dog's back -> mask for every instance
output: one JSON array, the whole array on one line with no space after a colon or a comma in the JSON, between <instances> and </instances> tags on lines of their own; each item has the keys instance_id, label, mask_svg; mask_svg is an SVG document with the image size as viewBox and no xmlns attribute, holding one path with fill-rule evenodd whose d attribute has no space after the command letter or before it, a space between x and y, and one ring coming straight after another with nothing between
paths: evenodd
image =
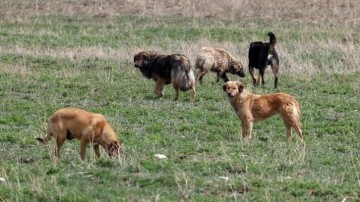
<instances>
[{"instance_id":1,"label":"dog's back","mask_svg":"<svg viewBox=\"0 0 360 202\"><path fill-rule=\"evenodd\" d=\"M190 60L185 56L181 54L172 54L170 55L158 55L149 59L148 63L145 68L150 68L152 73L161 78L165 80L166 80L166 84L170 84L171 82L172 77L171 75L173 71L180 72L185 72L186 77L191 70Z\"/></svg>"},{"instance_id":2,"label":"dog's back","mask_svg":"<svg viewBox=\"0 0 360 202\"><path fill-rule=\"evenodd\" d=\"M251 109L253 114L258 114L256 110L261 110L261 113L263 117L259 116L260 121L261 120L267 118L277 113L283 114L284 113L292 113L296 112L292 109L297 108L296 113L299 117L300 111L299 104L296 99L292 96L288 94L282 93L270 93L272 94L268 94L258 95L253 101L253 105L251 106L256 106L256 107ZM260 106L262 107L257 107Z\"/></svg>"},{"instance_id":3,"label":"dog's back","mask_svg":"<svg viewBox=\"0 0 360 202\"><path fill-rule=\"evenodd\" d=\"M48 126L49 130L53 130L48 132L53 133L64 133L65 130L67 133L71 133L72 137L75 138L79 139L84 131L84 129L88 127L89 126L89 122L95 122L93 121L102 122L104 118L101 118L93 119L93 114L84 110L76 108L66 108L56 111L48 120Z\"/></svg>"},{"instance_id":4,"label":"dog's back","mask_svg":"<svg viewBox=\"0 0 360 202\"><path fill-rule=\"evenodd\" d=\"M260 55L262 51L263 48L266 47L263 42L259 41L255 41L257 42L251 42L250 45L248 55L249 62L248 66L250 67L254 67L258 69L260 65L260 60L259 62Z\"/></svg>"},{"instance_id":5,"label":"dog's back","mask_svg":"<svg viewBox=\"0 0 360 202\"><path fill-rule=\"evenodd\" d=\"M270 32L268 34L269 38L269 42L265 43L260 41L251 42L249 48L248 56L249 62L249 67L254 67L257 69L264 68L272 61L267 61L273 59L274 59L278 61L278 57L275 48L276 42L276 38L274 33Z\"/></svg>"},{"instance_id":6,"label":"dog's back","mask_svg":"<svg viewBox=\"0 0 360 202\"><path fill-rule=\"evenodd\" d=\"M243 71L243 66L241 62L237 59L228 51L222 48L210 47L203 47L197 55L195 65L196 72L197 78L201 83L203 77L207 72L211 71L217 73L217 82L221 77L224 81L228 81L229 79L226 74L227 73L235 74L243 78L245 75Z\"/></svg>"},{"instance_id":7,"label":"dog's back","mask_svg":"<svg viewBox=\"0 0 360 202\"><path fill-rule=\"evenodd\" d=\"M59 133L66 134L67 139L79 138L82 132L81 130L86 127L91 119L92 114L84 110L76 108L64 108L55 112L48 118L47 123L47 136L43 138L35 138L39 141L43 143L47 143L51 138L51 137L55 136Z\"/></svg>"},{"instance_id":8,"label":"dog's back","mask_svg":"<svg viewBox=\"0 0 360 202\"><path fill-rule=\"evenodd\" d=\"M210 47L202 47L197 56L196 61L195 67L196 69L217 71L220 69L226 70L228 67L229 58L235 60L233 55L224 49L220 48Z\"/></svg>"}]
</instances>

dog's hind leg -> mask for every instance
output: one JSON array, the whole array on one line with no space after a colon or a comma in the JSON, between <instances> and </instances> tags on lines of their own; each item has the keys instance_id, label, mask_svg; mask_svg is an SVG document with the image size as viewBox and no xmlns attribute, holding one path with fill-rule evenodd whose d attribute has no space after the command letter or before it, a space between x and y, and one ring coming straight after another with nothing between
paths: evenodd
<instances>
[{"instance_id":1,"label":"dog's hind leg","mask_svg":"<svg viewBox=\"0 0 360 202\"><path fill-rule=\"evenodd\" d=\"M175 91L176 95L175 96L175 100L174 98L175 101L178 100L179 96L180 89L178 85L174 83L173 82L173 87Z\"/></svg>"},{"instance_id":2,"label":"dog's hind leg","mask_svg":"<svg viewBox=\"0 0 360 202\"><path fill-rule=\"evenodd\" d=\"M288 140L291 140L292 138L292 130L291 125L287 122L288 121L284 119L283 121L286 128L287 136Z\"/></svg>"},{"instance_id":3,"label":"dog's hind leg","mask_svg":"<svg viewBox=\"0 0 360 202\"><path fill-rule=\"evenodd\" d=\"M292 124L292 128L294 128L298 135L301 140L303 140L302 129L301 128L301 124L299 122L295 122Z\"/></svg>"},{"instance_id":4,"label":"dog's hind leg","mask_svg":"<svg viewBox=\"0 0 360 202\"><path fill-rule=\"evenodd\" d=\"M298 135L301 140L303 140L302 128L301 119L301 112L300 108L299 103L295 100L293 104L293 109L292 107L293 115L291 118L292 118L291 127L294 128Z\"/></svg>"},{"instance_id":5,"label":"dog's hind leg","mask_svg":"<svg viewBox=\"0 0 360 202\"><path fill-rule=\"evenodd\" d=\"M260 82L263 86L265 84L264 75L266 67L264 68L260 68L259 71L259 77L258 84L260 84Z\"/></svg>"},{"instance_id":6,"label":"dog's hind leg","mask_svg":"<svg viewBox=\"0 0 360 202\"><path fill-rule=\"evenodd\" d=\"M249 67L249 72L253 81L253 85L256 85L257 84L257 80L255 76L254 67Z\"/></svg>"},{"instance_id":7,"label":"dog's hind leg","mask_svg":"<svg viewBox=\"0 0 360 202\"><path fill-rule=\"evenodd\" d=\"M303 138L301 127L301 123L298 121L296 116L292 114L285 114L287 115L282 115L283 120L286 128L287 134L288 139L291 140L292 136L292 127L296 131L300 139L302 140Z\"/></svg>"},{"instance_id":8,"label":"dog's hind leg","mask_svg":"<svg viewBox=\"0 0 360 202\"><path fill-rule=\"evenodd\" d=\"M275 78L274 83L274 88L277 88L278 84L278 78L279 70L279 66L275 64L271 65L271 68Z\"/></svg>"},{"instance_id":9,"label":"dog's hind leg","mask_svg":"<svg viewBox=\"0 0 360 202\"><path fill-rule=\"evenodd\" d=\"M292 120L287 123L285 123L287 131L289 131L290 131L290 138L289 136L289 132L288 133L288 138L290 141L291 137L291 133L292 135L291 130L292 128L296 131L300 139L303 140L302 130L300 126L302 124L297 123L297 121L296 121L292 119Z\"/></svg>"}]
</instances>

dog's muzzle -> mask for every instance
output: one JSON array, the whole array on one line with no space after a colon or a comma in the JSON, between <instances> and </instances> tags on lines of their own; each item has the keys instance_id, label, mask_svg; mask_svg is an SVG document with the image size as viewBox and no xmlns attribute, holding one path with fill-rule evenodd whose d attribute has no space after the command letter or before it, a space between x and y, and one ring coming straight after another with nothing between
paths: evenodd
<instances>
[{"instance_id":1,"label":"dog's muzzle","mask_svg":"<svg viewBox=\"0 0 360 202\"><path fill-rule=\"evenodd\" d=\"M230 97L232 97L234 96L230 93L228 93L226 94Z\"/></svg>"},{"instance_id":2,"label":"dog's muzzle","mask_svg":"<svg viewBox=\"0 0 360 202\"><path fill-rule=\"evenodd\" d=\"M245 77L245 75L243 71L239 72L236 74L240 77Z\"/></svg>"},{"instance_id":3,"label":"dog's muzzle","mask_svg":"<svg viewBox=\"0 0 360 202\"><path fill-rule=\"evenodd\" d=\"M141 68L141 67L143 63L142 61L136 61L135 60L134 65L136 68Z\"/></svg>"},{"instance_id":4,"label":"dog's muzzle","mask_svg":"<svg viewBox=\"0 0 360 202\"><path fill-rule=\"evenodd\" d=\"M116 145L118 144L112 143L108 149L108 155L111 157L116 157L120 155L121 151L121 146Z\"/></svg>"}]
</instances>

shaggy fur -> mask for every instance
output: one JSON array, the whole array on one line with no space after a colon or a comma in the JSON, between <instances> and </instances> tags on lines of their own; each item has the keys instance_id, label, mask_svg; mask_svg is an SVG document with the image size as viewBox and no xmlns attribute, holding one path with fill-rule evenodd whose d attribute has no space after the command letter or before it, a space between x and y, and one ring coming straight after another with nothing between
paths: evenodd
<instances>
[{"instance_id":1,"label":"shaggy fur","mask_svg":"<svg viewBox=\"0 0 360 202\"><path fill-rule=\"evenodd\" d=\"M209 71L216 72L217 76L217 82L222 78L225 82L229 80L226 74L227 73L235 74L241 77L244 77L243 66L241 62L234 57L231 53L224 49L211 47L202 47L196 58L196 62L195 66L197 78L201 83L204 75Z\"/></svg>"},{"instance_id":2,"label":"shaggy fur","mask_svg":"<svg viewBox=\"0 0 360 202\"><path fill-rule=\"evenodd\" d=\"M155 52L149 51L146 51L138 53L134 56L134 63L135 67L139 69L144 76L149 79L153 79L156 83L154 93L160 98L164 96L163 92L164 86L171 83L176 93L175 101L179 98L179 91L186 91L190 89L192 91L191 100L195 101L196 92L195 87L196 82L193 70L191 68L190 60L185 56L180 54L164 55Z\"/></svg>"},{"instance_id":3,"label":"shaggy fur","mask_svg":"<svg viewBox=\"0 0 360 202\"><path fill-rule=\"evenodd\" d=\"M242 124L242 132L243 138L250 139L253 126L253 122L261 121L266 119L276 114L280 115L285 125L288 139L290 140L292 136L292 127L297 132L300 139L303 139L301 122L300 118L301 114L299 104L296 99L292 96L284 93L277 93L261 95L252 94L252 93L244 89L244 84L238 81L228 81L223 87L223 89L226 93L228 98L236 113L240 119Z\"/></svg>"},{"instance_id":4,"label":"shaggy fur","mask_svg":"<svg viewBox=\"0 0 360 202\"><path fill-rule=\"evenodd\" d=\"M94 150L97 156L100 157L101 155L99 148L99 144L106 150L109 156L119 156L121 147L120 149L121 144L115 132L103 115L99 114L91 113L81 109L75 108L64 108L55 112L47 121L48 126L47 131L47 136L44 138L37 138L37 140L41 142L46 144L52 137L56 139L55 154L55 158L60 157L59 153L62 146L65 140L68 139L70 140L74 138L80 140L81 144L81 159L85 160L86 149L88 144L92 142Z\"/></svg>"},{"instance_id":5,"label":"shaggy fur","mask_svg":"<svg viewBox=\"0 0 360 202\"><path fill-rule=\"evenodd\" d=\"M259 85L260 83L265 84L264 77L264 73L267 66L270 65L275 78L274 83L274 88L277 88L278 84L279 64L279 60L278 55L275 49L276 39L275 35L271 32L269 32L268 35L270 38L270 42L268 43L264 43L260 41L258 41L250 43L249 51L248 55L249 63L249 71L251 76L253 80L253 84L255 85ZM254 68L259 69L259 74L258 78L255 77Z\"/></svg>"}]
</instances>

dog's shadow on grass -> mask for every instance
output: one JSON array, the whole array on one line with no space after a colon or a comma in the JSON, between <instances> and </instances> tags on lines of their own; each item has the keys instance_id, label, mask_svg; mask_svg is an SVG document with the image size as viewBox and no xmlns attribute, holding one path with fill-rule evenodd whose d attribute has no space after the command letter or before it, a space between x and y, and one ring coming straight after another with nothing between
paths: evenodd
<instances>
[{"instance_id":1,"label":"dog's shadow on grass","mask_svg":"<svg viewBox=\"0 0 360 202\"><path fill-rule=\"evenodd\" d=\"M146 96L145 97L144 95L143 100L151 101L158 100L160 99L154 96L148 95Z\"/></svg>"}]
</instances>

